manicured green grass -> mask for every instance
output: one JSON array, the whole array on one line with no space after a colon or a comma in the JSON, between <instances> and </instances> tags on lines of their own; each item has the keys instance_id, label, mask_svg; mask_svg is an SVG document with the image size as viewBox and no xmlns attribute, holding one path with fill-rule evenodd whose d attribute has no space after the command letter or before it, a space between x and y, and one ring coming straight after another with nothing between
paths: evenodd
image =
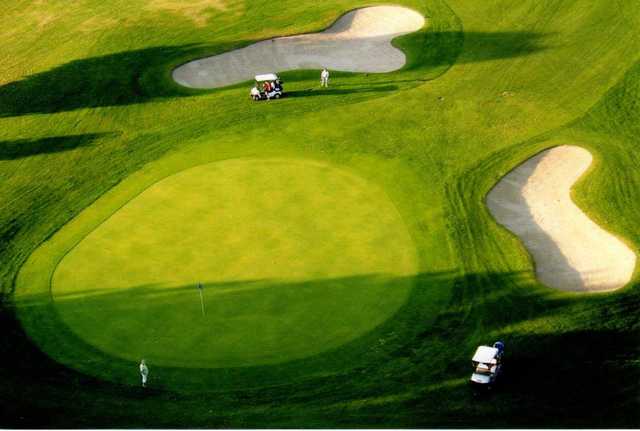
<instances>
[{"instance_id":1,"label":"manicured green grass","mask_svg":"<svg viewBox=\"0 0 640 431\"><path fill-rule=\"evenodd\" d=\"M3 357L0 416L3 426L253 427L260 426L511 426L638 426L639 278L619 292L587 296L553 291L535 282L530 259L518 240L491 220L483 198L500 176L540 149L560 143L583 145L595 153L597 165L575 190L575 199L594 219L638 250L640 239L637 155L640 43L640 6L632 2L569 0L543 2L500 0L477 2L457 0L398 1L425 14L430 22L425 30L397 41L411 60L404 70L385 75L335 74L329 91L317 89L317 71L283 74L291 98L268 104L248 102L245 85L203 93L179 88L168 79L172 66L199 56L219 52L266 37L322 29L347 10L375 2L342 1L294 2L236 1L200 12L211 16L204 24L190 15L153 6L151 1L86 0L78 2L7 2L0 7L0 33L4 40L0 73L0 283L8 298L3 302L0 353ZM416 267L383 276L340 272L335 289L356 296L368 290L408 292L374 305L395 314L378 317L364 332L322 353L286 362L216 369L151 366L156 386L146 393L118 383L138 380L135 360L110 355L91 344L104 321L68 326L70 314L49 296L50 279L62 256L88 233L72 226L94 227L117 216L124 204L164 178L201 164L241 158L313 160L362 179L373 190L380 190L395 207L412 245L392 234L370 254L382 260L384 273L397 268L381 258L385 252L416 253ZM474 397L466 383L474 347L500 338L507 343L505 383L489 396ZM306 274L302 282L255 285L280 297L301 289L332 290L323 274ZM95 296L69 297L64 307L81 314L100 308ZM361 244L365 231L343 228ZM302 212L309 221L316 215L313 204ZM320 235L312 251L329 243ZM327 313L328 304L304 317ZM288 269L282 265L278 278L287 279ZM314 337L301 334L299 340L312 344ZM317 235L305 231L304 245ZM348 256L358 256L371 248L358 249ZM273 125L275 132L265 133L265 124Z\"/></svg>"},{"instance_id":2,"label":"manicured green grass","mask_svg":"<svg viewBox=\"0 0 640 431\"><path fill-rule=\"evenodd\" d=\"M349 173L324 164L292 159L239 159L203 165L175 174L149 187L90 232L61 259L51 280L52 297L62 320L80 338L108 355L133 361L144 358L156 367L220 368L285 362L333 349L369 331L395 313L405 300L412 283L385 283L389 276L406 276L416 273L416 260L412 242L400 216L383 192ZM109 376L108 366L85 368L86 372ZM70 223L64 230L87 230L87 226ZM195 286L203 282L203 304ZM30 298L17 292L18 301ZM122 383L137 383L124 376Z\"/></svg>"}]
</instances>

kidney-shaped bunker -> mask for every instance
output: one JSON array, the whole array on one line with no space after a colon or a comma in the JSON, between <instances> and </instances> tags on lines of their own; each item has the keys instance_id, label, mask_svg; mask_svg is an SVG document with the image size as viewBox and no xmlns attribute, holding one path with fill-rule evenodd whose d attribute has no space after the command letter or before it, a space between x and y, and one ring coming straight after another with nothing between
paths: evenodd
<instances>
[{"instance_id":1,"label":"kidney-shaped bunker","mask_svg":"<svg viewBox=\"0 0 640 431\"><path fill-rule=\"evenodd\" d=\"M375 6L352 11L344 15L329 28L323 32L276 38L259 42L246 47L218 55L192 61L176 68L173 72L174 80L184 86L195 88L218 88L249 80L258 74L278 71L327 68L333 70L356 72L389 72L402 68L406 61L404 53L391 45L391 41L398 36L418 31L425 25L425 19L421 14L408 8L396 6Z\"/></svg>"}]
</instances>

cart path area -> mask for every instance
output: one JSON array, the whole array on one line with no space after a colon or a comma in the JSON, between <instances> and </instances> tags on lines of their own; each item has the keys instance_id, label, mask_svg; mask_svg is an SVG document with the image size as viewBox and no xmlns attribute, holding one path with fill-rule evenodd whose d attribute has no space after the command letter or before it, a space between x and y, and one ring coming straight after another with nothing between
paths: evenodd
<instances>
[{"instance_id":1,"label":"cart path area","mask_svg":"<svg viewBox=\"0 0 640 431\"><path fill-rule=\"evenodd\" d=\"M394 71L403 67L407 59L402 51L392 46L391 41L398 36L418 31L425 25L425 18L416 11L401 6L374 6L351 11L341 17L330 27L323 32L276 38L258 42L246 47L218 55L192 61L178 67L172 73L173 79L181 85L193 88L218 88L250 80L258 74L304 69L320 69L324 67L330 70L357 72L381 73Z\"/></svg>"},{"instance_id":2,"label":"cart path area","mask_svg":"<svg viewBox=\"0 0 640 431\"><path fill-rule=\"evenodd\" d=\"M586 216L571 200L571 188L592 163L592 154L582 147L563 145L544 151L528 160L503 177L487 196L487 205L495 219L519 237L535 261L536 275L541 282L553 288L572 291L608 291L622 287L629 282L633 274L636 262L636 254L620 240L603 229Z\"/></svg>"}]
</instances>

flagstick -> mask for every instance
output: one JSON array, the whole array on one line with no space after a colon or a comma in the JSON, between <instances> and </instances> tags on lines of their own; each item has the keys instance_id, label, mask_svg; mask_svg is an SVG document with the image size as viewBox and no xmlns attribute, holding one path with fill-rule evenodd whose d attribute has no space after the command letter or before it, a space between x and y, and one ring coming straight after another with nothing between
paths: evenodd
<instances>
[{"instance_id":1,"label":"flagstick","mask_svg":"<svg viewBox=\"0 0 640 431\"><path fill-rule=\"evenodd\" d=\"M198 288L200 296L201 304L202 315L205 316L205 310L203 296L203 291L202 286L203 285L199 284Z\"/></svg>"}]
</instances>

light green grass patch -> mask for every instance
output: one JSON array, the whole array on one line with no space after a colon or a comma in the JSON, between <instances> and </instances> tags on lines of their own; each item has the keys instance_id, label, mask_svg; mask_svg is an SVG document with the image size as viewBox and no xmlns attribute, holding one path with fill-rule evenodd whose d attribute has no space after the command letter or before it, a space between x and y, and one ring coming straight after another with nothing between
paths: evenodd
<instances>
[{"instance_id":1,"label":"light green grass patch","mask_svg":"<svg viewBox=\"0 0 640 431\"><path fill-rule=\"evenodd\" d=\"M412 240L397 210L381 189L346 171L326 164L295 159L238 159L207 164L183 171L152 185L90 233L62 259L53 276L52 293L61 317L74 333L90 345L119 358L134 360L144 357L158 365L209 368L277 363L313 355L346 343L385 321L402 305L410 289L411 282L389 284L371 275L409 276L418 271ZM204 282L205 317L195 284Z\"/></svg>"}]
</instances>

